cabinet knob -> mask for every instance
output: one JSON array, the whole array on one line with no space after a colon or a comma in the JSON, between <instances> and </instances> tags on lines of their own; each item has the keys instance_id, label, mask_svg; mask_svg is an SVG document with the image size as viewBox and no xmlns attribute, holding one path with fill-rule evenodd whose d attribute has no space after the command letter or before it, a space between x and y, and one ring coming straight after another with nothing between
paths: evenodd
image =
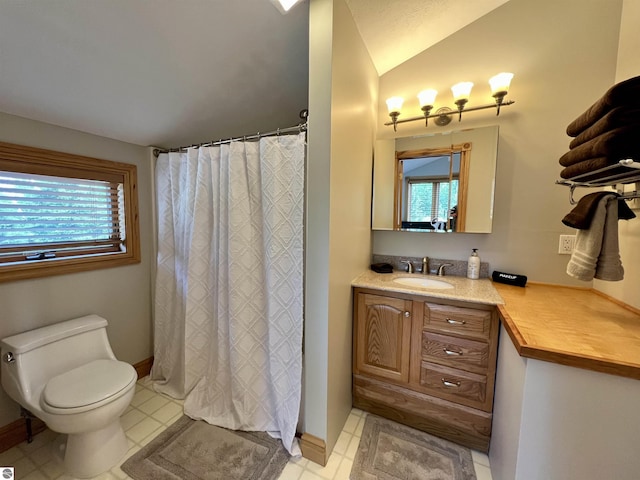
<instances>
[{"instance_id":1,"label":"cabinet knob","mask_svg":"<svg viewBox=\"0 0 640 480\"><path fill-rule=\"evenodd\" d=\"M409 311L405 311L404 313L404 317L408 318L409 316L410 318L411 314Z\"/></svg>"}]
</instances>

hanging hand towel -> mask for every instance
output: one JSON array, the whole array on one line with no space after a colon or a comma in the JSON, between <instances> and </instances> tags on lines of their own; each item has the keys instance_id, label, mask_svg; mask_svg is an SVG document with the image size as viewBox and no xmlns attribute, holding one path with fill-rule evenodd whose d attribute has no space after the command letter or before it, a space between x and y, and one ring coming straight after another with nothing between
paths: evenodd
<instances>
[{"instance_id":1,"label":"hanging hand towel","mask_svg":"<svg viewBox=\"0 0 640 480\"><path fill-rule=\"evenodd\" d=\"M619 281L624 279L624 271L619 253L618 228L618 208L619 204L617 200L609 198L607 204L602 244L601 250L597 262L595 276L596 279L611 281Z\"/></svg>"},{"instance_id":2,"label":"hanging hand towel","mask_svg":"<svg viewBox=\"0 0 640 480\"><path fill-rule=\"evenodd\" d=\"M562 223L570 227L577 229L586 229L590 228L592 220L599 202L604 196L613 194L613 192L607 191L599 191L584 196L579 200L577 205L562 219ZM637 217L622 198L618 198L618 220L627 220Z\"/></svg>"},{"instance_id":3,"label":"hanging hand towel","mask_svg":"<svg viewBox=\"0 0 640 480\"><path fill-rule=\"evenodd\" d=\"M599 201L592 219L590 229L578 230L576 237L576 244L572 255L567 267L567 274L580 280L589 281L595 278L612 281L622 280L624 272L620 259L618 248L618 200L615 194L603 196Z\"/></svg>"}]
</instances>

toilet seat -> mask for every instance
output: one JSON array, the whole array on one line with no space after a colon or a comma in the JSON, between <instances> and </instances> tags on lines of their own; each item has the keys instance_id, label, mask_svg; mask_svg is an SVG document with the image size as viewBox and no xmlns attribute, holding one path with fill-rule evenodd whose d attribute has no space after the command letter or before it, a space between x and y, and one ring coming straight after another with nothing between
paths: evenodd
<instances>
[{"instance_id":1,"label":"toilet seat","mask_svg":"<svg viewBox=\"0 0 640 480\"><path fill-rule=\"evenodd\" d=\"M127 363L110 359L99 359L61 374L50 379L44 388L41 397L41 407L47 412L57 414L71 414L78 413L96 408L113 400L128 390L131 385L135 384L137 377L135 369Z\"/></svg>"}]
</instances>

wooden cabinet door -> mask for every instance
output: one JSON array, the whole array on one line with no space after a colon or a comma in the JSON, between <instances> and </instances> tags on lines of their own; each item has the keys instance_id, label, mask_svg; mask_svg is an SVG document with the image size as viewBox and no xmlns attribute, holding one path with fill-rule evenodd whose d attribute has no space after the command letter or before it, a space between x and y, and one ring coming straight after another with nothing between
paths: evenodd
<instances>
[{"instance_id":1,"label":"wooden cabinet door","mask_svg":"<svg viewBox=\"0 0 640 480\"><path fill-rule=\"evenodd\" d=\"M355 372L394 380L400 382L409 382L409 367L412 312L412 301L397 298L361 293L356 293L355 347Z\"/></svg>"}]
</instances>

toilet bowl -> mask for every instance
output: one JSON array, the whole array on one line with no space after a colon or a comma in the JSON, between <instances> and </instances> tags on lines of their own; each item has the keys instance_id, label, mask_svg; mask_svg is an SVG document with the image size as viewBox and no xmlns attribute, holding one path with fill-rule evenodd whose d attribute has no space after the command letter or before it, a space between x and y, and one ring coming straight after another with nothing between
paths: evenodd
<instances>
[{"instance_id":1,"label":"toilet bowl","mask_svg":"<svg viewBox=\"0 0 640 480\"><path fill-rule=\"evenodd\" d=\"M44 422L53 431L62 434L54 449L54 456L60 459L69 475L79 478L89 478L108 470L118 463L128 450L128 443L120 422L120 417L133 399L137 377L135 369L129 364L117 360L110 347L106 332L107 321L96 315L90 315L22 333L0 340L2 386L11 398Z\"/></svg>"}]
</instances>

